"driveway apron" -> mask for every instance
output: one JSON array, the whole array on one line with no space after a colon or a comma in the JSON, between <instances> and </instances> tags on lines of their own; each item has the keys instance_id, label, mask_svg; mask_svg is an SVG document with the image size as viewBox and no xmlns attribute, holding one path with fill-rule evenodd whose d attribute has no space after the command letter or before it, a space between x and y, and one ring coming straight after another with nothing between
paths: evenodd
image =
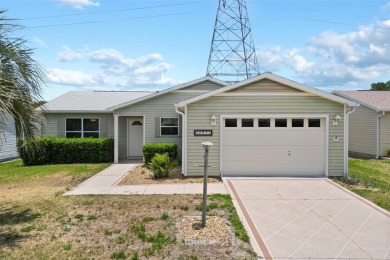
<instances>
[{"instance_id":1,"label":"driveway apron","mask_svg":"<svg viewBox=\"0 0 390 260\"><path fill-rule=\"evenodd\" d=\"M224 179L230 193L234 198L236 206L245 219L247 227L250 231L252 244L257 252L267 259L390 259L390 213L380 208L368 201L348 191L330 180L324 179Z\"/></svg>"}]
</instances>

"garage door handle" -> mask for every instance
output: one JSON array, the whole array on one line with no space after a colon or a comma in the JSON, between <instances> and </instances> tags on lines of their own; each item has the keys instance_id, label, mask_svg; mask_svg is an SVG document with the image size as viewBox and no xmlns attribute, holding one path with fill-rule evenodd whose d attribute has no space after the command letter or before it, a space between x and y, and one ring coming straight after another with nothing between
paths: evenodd
<instances>
[{"instance_id":1,"label":"garage door handle","mask_svg":"<svg viewBox=\"0 0 390 260\"><path fill-rule=\"evenodd\" d=\"M291 152L289 150L288 153L289 157L291 154Z\"/></svg>"}]
</instances>

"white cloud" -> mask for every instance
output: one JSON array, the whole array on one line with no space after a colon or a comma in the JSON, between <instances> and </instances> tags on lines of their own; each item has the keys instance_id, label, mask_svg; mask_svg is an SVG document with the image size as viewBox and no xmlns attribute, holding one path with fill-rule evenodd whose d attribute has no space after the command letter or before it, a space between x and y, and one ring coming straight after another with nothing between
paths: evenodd
<instances>
[{"instance_id":1,"label":"white cloud","mask_svg":"<svg viewBox=\"0 0 390 260\"><path fill-rule=\"evenodd\" d=\"M38 37L34 37L33 36L32 41L38 45L38 46L43 47L47 47L47 46L43 39L42 39Z\"/></svg>"},{"instance_id":2,"label":"white cloud","mask_svg":"<svg viewBox=\"0 0 390 260\"><path fill-rule=\"evenodd\" d=\"M384 13L385 12L390 11L390 2L388 2L388 3L382 6L381 9Z\"/></svg>"},{"instance_id":3,"label":"white cloud","mask_svg":"<svg viewBox=\"0 0 390 260\"><path fill-rule=\"evenodd\" d=\"M323 32L309 40L304 48L283 49L278 46L262 47L257 53L259 60L260 68L264 63L266 71L269 68L277 70L291 70L301 80L308 84L315 86L329 87L333 85L337 86L356 85L358 81L371 80L375 80L381 76L390 74L390 20L378 22L377 23L359 27L356 31L342 34L331 31L327 31Z\"/></svg>"},{"instance_id":4,"label":"white cloud","mask_svg":"<svg viewBox=\"0 0 390 260\"><path fill-rule=\"evenodd\" d=\"M149 87L154 88L157 86L169 86L180 82L165 76L173 66L165 62L161 54L155 53L149 54L134 58L128 58L116 49L102 49L94 50L86 49L80 52L76 52L64 45L62 51L58 53L61 61L71 61L78 65L77 62L83 62L83 66L94 67L98 67L91 73L85 73L81 71L73 71L57 68L49 70L49 79L52 83L68 85L81 86L87 89L95 88L102 89L121 89L138 88L146 89ZM90 62L86 65L84 62Z\"/></svg>"},{"instance_id":5,"label":"white cloud","mask_svg":"<svg viewBox=\"0 0 390 260\"><path fill-rule=\"evenodd\" d=\"M53 83L66 85L81 86L91 85L95 84L94 76L90 74L85 73L81 71L78 71L66 70L55 68L57 69L48 69L48 77L49 81Z\"/></svg>"},{"instance_id":6,"label":"white cloud","mask_svg":"<svg viewBox=\"0 0 390 260\"><path fill-rule=\"evenodd\" d=\"M63 46L63 51L59 52L58 55L59 58L61 62L72 62L81 60L83 57L83 55L81 53L74 51L67 46Z\"/></svg>"},{"instance_id":7,"label":"white cloud","mask_svg":"<svg viewBox=\"0 0 390 260\"><path fill-rule=\"evenodd\" d=\"M96 6L96 7L100 6L100 4L99 2L95 2L92 0L56 0L56 1L66 5L68 5L74 8L81 9L82 9L85 7L92 6Z\"/></svg>"}]
</instances>

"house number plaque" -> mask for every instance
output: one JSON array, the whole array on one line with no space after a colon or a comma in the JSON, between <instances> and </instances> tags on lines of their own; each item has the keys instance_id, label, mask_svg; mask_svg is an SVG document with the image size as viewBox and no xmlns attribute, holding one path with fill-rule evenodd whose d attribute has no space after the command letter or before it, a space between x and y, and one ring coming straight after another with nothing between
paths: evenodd
<instances>
[{"instance_id":1,"label":"house number plaque","mask_svg":"<svg viewBox=\"0 0 390 260\"><path fill-rule=\"evenodd\" d=\"M212 136L212 130L194 130L194 136Z\"/></svg>"}]
</instances>

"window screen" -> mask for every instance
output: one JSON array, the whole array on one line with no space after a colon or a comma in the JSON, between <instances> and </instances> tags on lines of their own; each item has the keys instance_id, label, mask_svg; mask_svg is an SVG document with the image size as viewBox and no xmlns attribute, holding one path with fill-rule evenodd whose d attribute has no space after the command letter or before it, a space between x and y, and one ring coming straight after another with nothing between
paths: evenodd
<instances>
[{"instance_id":1,"label":"window screen","mask_svg":"<svg viewBox=\"0 0 390 260\"><path fill-rule=\"evenodd\" d=\"M179 130L179 119L177 118L161 118L161 136L178 136Z\"/></svg>"}]
</instances>

